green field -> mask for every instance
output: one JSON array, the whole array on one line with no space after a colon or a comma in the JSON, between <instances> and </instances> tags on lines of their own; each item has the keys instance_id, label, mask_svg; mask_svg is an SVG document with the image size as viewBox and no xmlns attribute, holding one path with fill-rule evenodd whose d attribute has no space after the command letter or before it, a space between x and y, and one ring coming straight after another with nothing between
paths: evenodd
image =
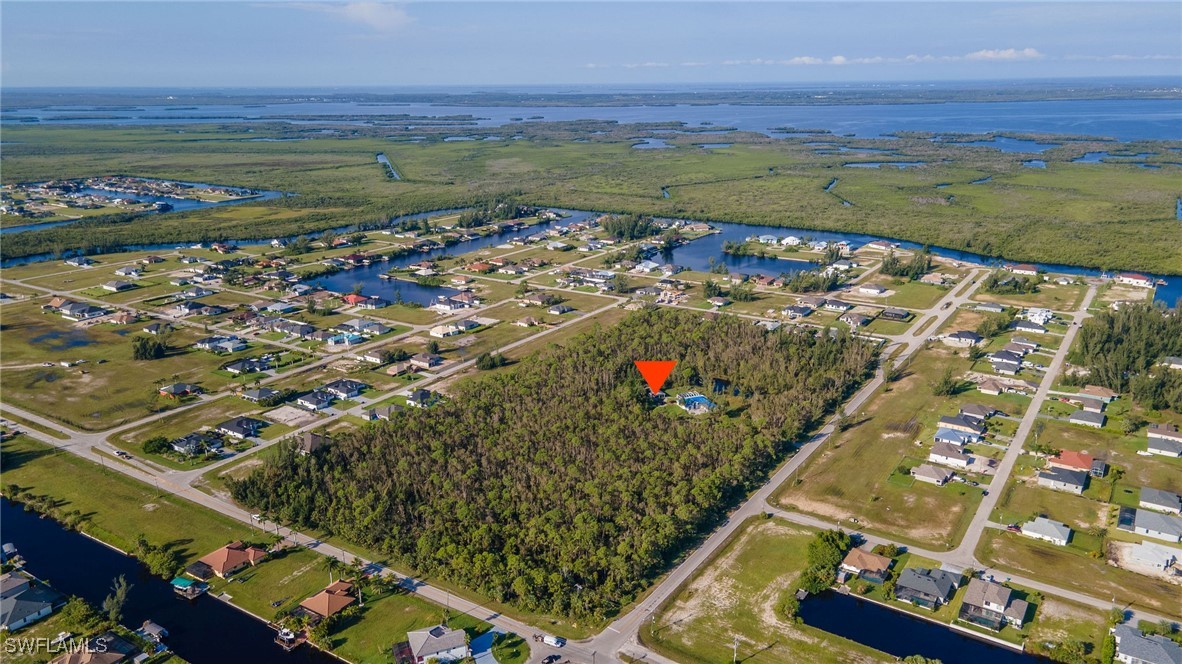
<instances>
[{"instance_id":1,"label":"green field","mask_svg":"<svg viewBox=\"0 0 1182 664\"><path fill-rule=\"evenodd\" d=\"M738 661L757 663L773 663L795 661L824 662L887 662L895 659L885 654L837 636L785 619L774 607L806 566L806 550L815 532L777 519L767 520L757 519L745 523L707 566L700 569L641 629L641 642L677 662L718 663L732 656L732 639L738 639Z\"/></svg>"},{"instance_id":2,"label":"green field","mask_svg":"<svg viewBox=\"0 0 1182 664\"><path fill-rule=\"evenodd\" d=\"M1070 589L1106 600L1114 596L1117 603L1145 609L1177 619L1182 618L1182 587L1108 565L1103 558L1093 558L1077 548L1056 546L1037 541L1012 533L993 530L986 530L975 553L978 560L993 567L1032 578L1063 588Z\"/></svg>"},{"instance_id":3,"label":"green field","mask_svg":"<svg viewBox=\"0 0 1182 664\"><path fill-rule=\"evenodd\" d=\"M920 482L905 485L891 479L904 457L910 456L926 460L928 447L939 416L957 413L958 404L972 402L990 404L1017 416L1023 407L1016 398L1002 399L973 391L939 399L935 409L930 384L937 380L946 365L962 371L968 362L939 344L919 352L908 365L906 378L884 385L855 417L855 426L834 436L775 496L774 501L781 506L844 523L857 518L855 527L928 548L952 548L959 541L981 498L981 490L954 483L942 487ZM917 428L911 434L902 429L913 417ZM923 447L916 446L916 440L925 442Z\"/></svg>"},{"instance_id":4,"label":"green field","mask_svg":"<svg viewBox=\"0 0 1182 664\"><path fill-rule=\"evenodd\" d=\"M889 147L928 164L916 169L840 169L849 156L817 153L802 136L778 141L741 134L727 138L736 144L725 151L694 148L694 136L669 136L672 150L635 150L630 147L641 128L619 125L600 135L573 124L552 123L525 140L408 143L386 140L394 128L356 128L350 138L323 137L289 143L243 142L234 130L192 124L182 136L165 127L61 127L13 125L4 157L4 183L114 172L299 192L299 197L154 216L128 224L113 224L100 217L74 225L24 233L5 242L4 256L51 251L57 246L150 242L188 242L216 237L256 237L265 225L268 235L290 235L399 213L464 205L474 197L511 193L537 205L726 220L813 229L855 231L1024 260L1182 273L1182 256L1172 249L1182 244L1182 232L1173 216L1178 168L1140 169L1130 165L1072 163L1074 148L1047 151L1048 169L1025 169L1016 155L906 137L890 141ZM398 164L403 181L390 181L373 163L373 153L382 151ZM854 204L848 207L822 189L836 174L839 194ZM986 184L967 184L984 176L993 176ZM953 183L945 190L935 190L936 183Z\"/></svg>"}]
</instances>

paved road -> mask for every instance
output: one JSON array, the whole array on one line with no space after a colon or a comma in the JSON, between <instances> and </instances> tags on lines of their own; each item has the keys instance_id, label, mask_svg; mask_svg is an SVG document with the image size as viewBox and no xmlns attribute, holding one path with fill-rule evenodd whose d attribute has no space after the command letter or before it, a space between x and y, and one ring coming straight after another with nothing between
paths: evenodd
<instances>
[{"instance_id":1,"label":"paved road","mask_svg":"<svg viewBox=\"0 0 1182 664\"><path fill-rule=\"evenodd\" d=\"M990 516L997 504L1035 422L1055 380L1059 374L1079 327L1088 316L1087 310L1097 291L1096 286L1092 285L1088 289L1080 306L1073 314L1072 322L1041 381L1040 385L1020 422L1012 441L997 469L989 486L960 544L950 552L952 560L962 563L965 567L976 566L974 554Z\"/></svg>"}]
</instances>

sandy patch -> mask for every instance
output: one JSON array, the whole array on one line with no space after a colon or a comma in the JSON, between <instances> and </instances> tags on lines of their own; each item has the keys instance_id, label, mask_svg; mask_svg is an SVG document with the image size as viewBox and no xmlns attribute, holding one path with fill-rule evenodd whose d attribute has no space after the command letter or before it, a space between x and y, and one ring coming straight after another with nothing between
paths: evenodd
<instances>
[{"instance_id":1,"label":"sandy patch","mask_svg":"<svg viewBox=\"0 0 1182 664\"><path fill-rule=\"evenodd\" d=\"M149 512L155 511L159 506L158 504L154 503L147 503L142 506L142 509Z\"/></svg>"},{"instance_id":2,"label":"sandy patch","mask_svg":"<svg viewBox=\"0 0 1182 664\"><path fill-rule=\"evenodd\" d=\"M1074 621L1088 621L1094 618L1093 614L1079 607L1044 596L1044 602L1038 607L1039 617L1044 620L1051 619L1058 619Z\"/></svg>"},{"instance_id":3,"label":"sandy patch","mask_svg":"<svg viewBox=\"0 0 1182 664\"><path fill-rule=\"evenodd\" d=\"M1133 561L1131 557L1133 544L1128 542L1110 541L1108 547L1109 563L1136 573L1168 582L1177 585L1182 585L1182 577L1169 572L1156 570L1139 564Z\"/></svg>"},{"instance_id":4,"label":"sandy patch","mask_svg":"<svg viewBox=\"0 0 1182 664\"><path fill-rule=\"evenodd\" d=\"M277 423L291 426L298 429L319 419L316 414L306 410L289 405L285 405L263 413L263 417Z\"/></svg>"}]
</instances>

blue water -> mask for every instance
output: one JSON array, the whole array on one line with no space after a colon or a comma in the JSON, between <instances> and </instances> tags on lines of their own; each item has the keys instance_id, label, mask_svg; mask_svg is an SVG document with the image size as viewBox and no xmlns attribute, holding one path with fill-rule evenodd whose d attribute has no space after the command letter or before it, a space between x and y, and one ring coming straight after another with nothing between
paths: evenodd
<instances>
[{"instance_id":1,"label":"blue water","mask_svg":"<svg viewBox=\"0 0 1182 664\"><path fill-rule=\"evenodd\" d=\"M940 625L852 596L828 591L808 598L800 603L798 615L805 624L871 647L901 658L917 654L952 664L1012 664L1034 662L1039 658L965 635Z\"/></svg>"},{"instance_id":2,"label":"blue water","mask_svg":"<svg viewBox=\"0 0 1182 664\"><path fill-rule=\"evenodd\" d=\"M771 128L789 126L823 128L840 135L851 134L858 137L877 137L900 131L922 131L940 134L1005 132L1052 133L1109 137L1122 141L1182 138L1182 100L1106 99L1015 102L966 102L958 103L777 106L753 105L681 105L606 107L445 106L419 103L391 106L376 106L347 102L311 102L269 105L264 108L247 108L237 105L202 105L196 110L170 110L165 106L144 106L142 111L112 112L117 118L106 120L64 118L81 110L77 107L7 108L0 115L2 123L18 123L17 118L35 118L46 124L117 124L122 125L208 123L212 115L222 121L266 122L277 116L302 115L363 115L402 114L432 116L469 116L472 126L493 127L510 124L510 118L543 115L546 121L571 121L589 118L624 123L681 121L695 126L703 122L773 135ZM994 140L995 146L1004 149L1007 142ZM356 121L351 124L366 124L370 121Z\"/></svg>"},{"instance_id":3,"label":"blue water","mask_svg":"<svg viewBox=\"0 0 1182 664\"><path fill-rule=\"evenodd\" d=\"M96 342L86 329L70 328L66 330L37 326L30 330L26 330L25 334L45 330L27 339L28 343L34 346L40 346L51 351L63 351L88 346Z\"/></svg>"},{"instance_id":4,"label":"blue water","mask_svg":"<svg viewBox=\"0 0 1182 664\"><path fill-rule=\"evenodd\" d=\"M638 149L663 149L674 148L675 146L669 144L665 141L661 139L651 138L646 138L632 145L633 148Z\"/></svg>"},{"instance_id":5,"label":"blue water","mask_svg":"<svg viewBox=\"0 0 1182 664\"><path fill-rule=\"evenodd\" d=\"M454 245L426 252L417 252L382 262L378 262L310 280L306 283L323 287L336 292L350 293L356 284L362 284L362 295L377 296L395 302L400 294L403 301L429 305L440 295L455 295L458 290L444 286L423 286L413 281L381 279L381 275L393 269L444 256L472 252L488 247L504 244L517 237L524 237L538 233L555 223L563 225L583 220L596 214L591 212L564 210L569 216L559 222L542 222L514 232L487 235ZM410 216L405 218L422 218L444 214L436 212Z\"/></svg>"},{"instance_id":6,"label":"blue water","mask_svg":"<svg viewBox=\"0 0 1182 664\"><path fill-rule=\"evenodd\" d=\"M982 140L959 144L964 145L990 147L995 148L1003 152L1017 152L1040 153L1057 146L1061 145L1057 143L1041 143L1036 141L1021 139L1017 139L1004 136L997 136L989 140Z\"/></svg>"},{"instance_id":7,"label":"blue water","mask_svg":"<svg viewBox=\"0 0 1182 664\"><path fill-rule=\"evenodd\" d=\"M397 171L384 153L378 153L376 156L376 160L386 168L393 180L402 180L401 176Z\"/></svg>"},{"instance_id":8,"label":"blue water","mask_svg":"<svg viewBox=\"0 0 1182 664\"><path fill-rule=\"evenodd\" d=\"M1098 152L1087 152L1083 155L1072 160L1073 162L1084 163L1100 163L1107 160L1116 160L1118 163L1124 160L1143 159L1153 154L1145 152L1130 155L1112 154L1106 151L1100 151Z\"/></svg>"},{"instance_id":9,"label":"blue water","mask_svg":"<svg viewBox=\"0 0 1182 664\"><path fill-rule=\"evenodd\" d=\"M899 161L897 162L855 162L842 164L844 167L861 168L875 168L890 167L903 169L906 168L918 167L926 164L926 162L920 161Z\"/></svg>"},{"instance_id":10,"label":"blue water","mask_svg":"<svg viewBox=\"0 0 1182 664\"><path fill-rule=\"evenodd\" d=\"M222 601L203 595L192 601L179 599L165 580L150 575L139 562L78 533L66 530L50 519L43 519L4 499L0 501L3 528L2 541L13 543L27 562L27 569L63 594L80 596L97 607L109 593L114 578L122 574L132 586L123 609L124 624L135 629L149 619L165 627L170 633L165 642L178 656L194 664L219 664L230 661L251 662L278 662L330 664L340 660L304 644L289 654L273 643L275 632L264 623ZM187 539L171 543L184 551L188 550ZM259 540L267 539L260 531Z\"/></svg>"},{"instance_id":11,"label":"blue water","mask_svg":"<svg viewBox=\"0 0 1182 664\"><path fill-rule=\"evenodd\" d=\"M132 195L100 189L86 187L79 190L82 194L99 196L109 199L131 197L140 202L154 203L159 202L171 204L173 208L172 212L176 212L257 201L271 200L283 196L283 191L259 191L258 195L241 199L212 202L161 196L152 196ZM0 228L0 235L46 229L71 224L86 218L81 219L37 224L29 224ZM198 183L178 181L184 184L200 187L216 186L223 187L223 185L211 185L204 183ZM239 192L246 192L246 189L235 187L224 187ZM119 211L113 210L110 214L115 214Z\"/></svg>"}]
</instances>

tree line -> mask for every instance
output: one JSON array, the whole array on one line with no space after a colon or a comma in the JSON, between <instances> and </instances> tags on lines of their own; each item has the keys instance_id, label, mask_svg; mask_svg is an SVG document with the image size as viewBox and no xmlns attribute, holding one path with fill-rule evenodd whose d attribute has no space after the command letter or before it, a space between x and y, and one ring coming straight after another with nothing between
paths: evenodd
<instances>
[{"instance_id":1,"label":"tree line","mask_svg":"<svg viewBox=\"0 0 1182 664\"><path fill-rule=\"evenodd\" d=\"M1165 356L1182 356L1182 318L1158 304L1125 304L1117 311L1105 310L1085 321L1078 333L1077 345L1070 357L1073 363L1085 369L1084 375L1069 374L1064 378L1067 384L1087 383L1101 385L1131 396L1137 402L1148 408L1158 410L1167 408L1182 413L1182 372L1156 365Z\"/></svg>"},{"instance_id":2,"label":"tree line","mask_svg":"<svg viewBox=\"0 0 1182 664\"><path fill-rule=\"evenodd\" d=\"M457 384L452 400L431 410L407 409L388 423L374 423L307 457L285 444L267 464L229 487L236 501L301 526L325 529L355 543L383 551L423 574L435 574L525 609L583 618L605 617L630 601L750 489L810 430L871 374L877 349L843 333L833 337L787 327L771 333L730 315L708 322L688 310L637 311L612 329L585 334L564 347L527 358L508 371ZM635 358L677 358L668 392L726 390L711 396L722 407L696 418L653 401L632 363Z\"/></svg>"}]
</instances>

